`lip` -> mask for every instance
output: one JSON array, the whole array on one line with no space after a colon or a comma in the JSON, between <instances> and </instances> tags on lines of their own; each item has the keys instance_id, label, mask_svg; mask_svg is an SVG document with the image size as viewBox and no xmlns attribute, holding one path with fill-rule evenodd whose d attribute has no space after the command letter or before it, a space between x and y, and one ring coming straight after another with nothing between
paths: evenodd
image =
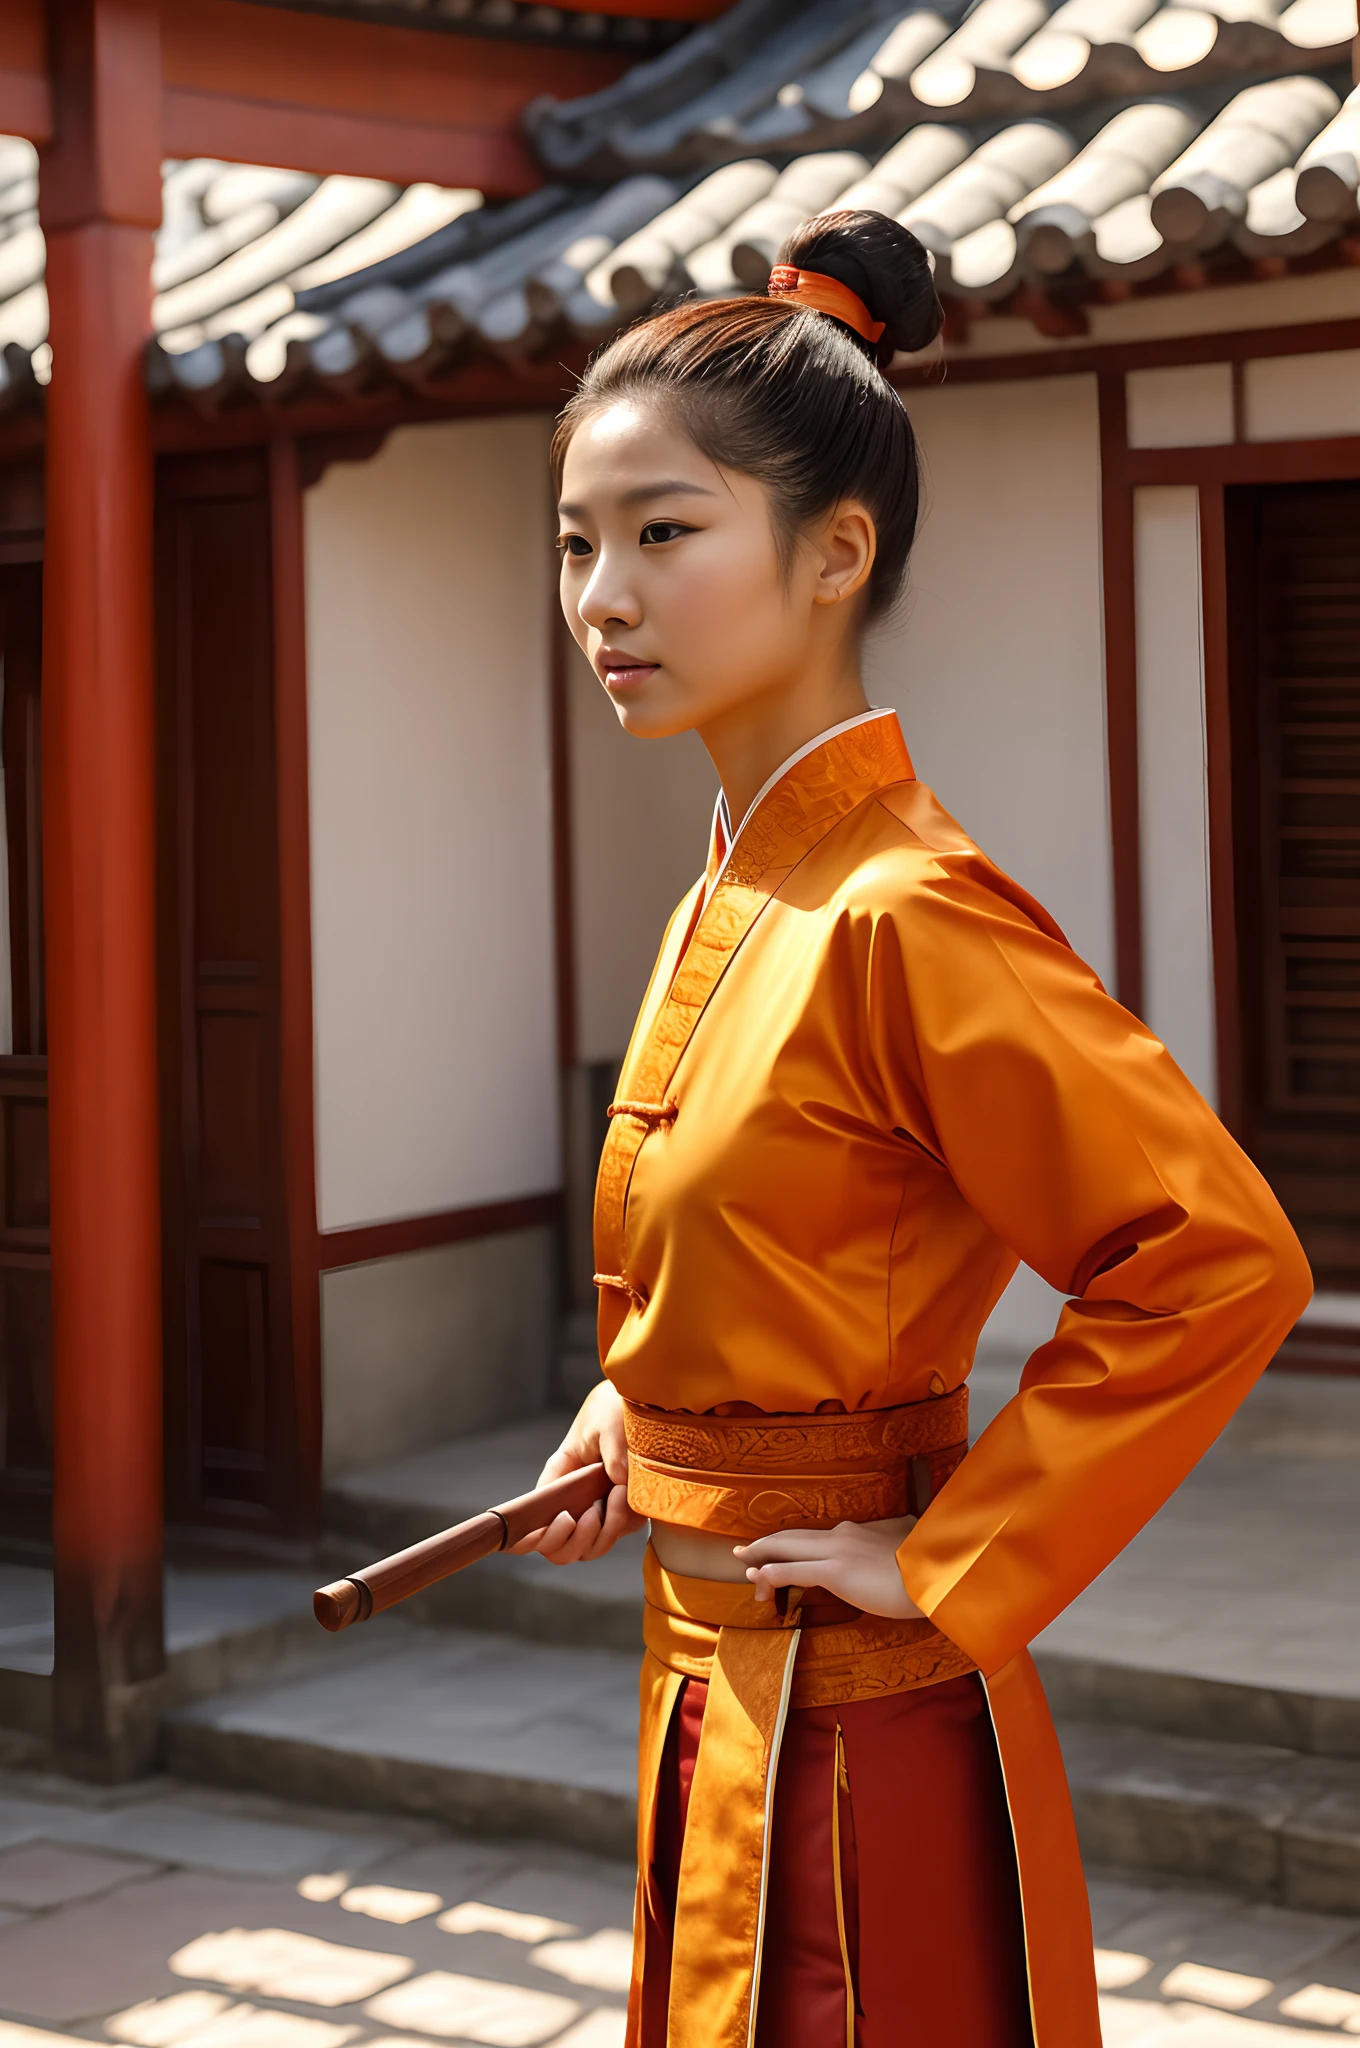
<instances>
[{"instance_id":1,"label":"lip","mask_svg":"<svg viewBox=\"0 0 1360 2048\"><path fill-rule=\"evenodd\" d=\"M594 659L594 665L603 683L611 691L626 690L643 682L656 671L660 664L643 660L628 651L608 647L599 649Z\"/></svg>"}]
</instances>

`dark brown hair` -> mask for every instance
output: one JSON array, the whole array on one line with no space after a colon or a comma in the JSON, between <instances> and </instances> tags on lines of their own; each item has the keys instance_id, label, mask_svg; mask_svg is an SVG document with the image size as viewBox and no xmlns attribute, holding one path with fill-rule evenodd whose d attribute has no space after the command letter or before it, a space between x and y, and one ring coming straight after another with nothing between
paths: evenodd
<instances>
[{"instance_id":1,"label":"dark brown hair","mask_svg":"<svg viewBox=\"0 0 1360 2048\"><path fill-rule=\"evenodd\" d=\"M875 346L837 319L784 298L760 296L679 304L631 327L596 355L560 417L552 445L552 469L559 491L567 446L583 418L620 399L657 403L708 458L762 482L769 493L782 555L787 564L798 534L846 499L862 502L876 521L878 549L869 585L866 617L888 610L900 594L920 514L920 462L915 437L903 404L880 372L898 350L919 352L937 336L943 317L925 249L910 231L882 213L840 210L808 220L786 241L778 261L833 277L857 294L886 331Z\"/></svg>"}]
</instances>

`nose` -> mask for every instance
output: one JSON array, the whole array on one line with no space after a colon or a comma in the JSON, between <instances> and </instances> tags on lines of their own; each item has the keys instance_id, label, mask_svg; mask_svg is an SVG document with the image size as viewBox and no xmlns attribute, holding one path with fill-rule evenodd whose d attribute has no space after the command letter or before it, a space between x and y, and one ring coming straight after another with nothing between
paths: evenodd
<instances>
[{"instance_id":1,"label":"nose","mask_svg":"<svg viewBox=\"0 0 1360 2048\"><path fill-rule=\"evenodd\" d=\"M577 605L578 614L586 626L605 634L611 626L635 627L641 622L642 608L623 571L623 566L609 550L600 548L592 572L580 594Z\"/></svg>"}]
</instances>

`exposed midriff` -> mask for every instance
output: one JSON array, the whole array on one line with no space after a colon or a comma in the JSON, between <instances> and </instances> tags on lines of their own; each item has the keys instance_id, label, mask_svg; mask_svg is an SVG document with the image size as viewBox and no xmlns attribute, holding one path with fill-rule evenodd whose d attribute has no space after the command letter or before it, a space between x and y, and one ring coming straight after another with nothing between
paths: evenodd
<instances>
[{"instance_id":1,"label":"exposed midriff","mask_svg":"<svg viewBox=\"0 0 1360 2048\"><path fill-rule=\"evenodd\" d=\"M735 1555L733 1539L679 1525L652 1521L651 1543L658 1560L666 1571L679 1576L728 1583L739 1583L745 1579L745 1567Z\"/></svg>"}]
</instances>

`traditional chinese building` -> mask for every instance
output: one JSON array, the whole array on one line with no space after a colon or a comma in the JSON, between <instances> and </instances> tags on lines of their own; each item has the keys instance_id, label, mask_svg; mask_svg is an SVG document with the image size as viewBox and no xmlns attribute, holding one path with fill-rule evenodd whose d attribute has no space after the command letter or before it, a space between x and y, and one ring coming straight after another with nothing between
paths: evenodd
<instances>
[{"instance_id":1,"label":"traditional chinese building","mask_svg":"<svg viewBox=\"0 0 1360 2048\"><path fill-rule=\"evenodd\" d=\"M316 1532L324 1475L541 1405L559 1390L558 1319L589 1279L580 1246L594 1137L661 922L699 863L713 779L697 743L630 744L556 622L545 455L553 411L593 345L672 294L758 291L788 230L833 203L883 207L927 241L949 317L942 351L894 369L926 447L931 498L905 614L872 647L874 699L899 705L919 770L1167 1042L1271 1178L1314 1258L1320 1301L1281 1362L1351 1368L1360 1358L1360 107L1354 0L938 0L623 0L595 9L498 1L10 0L0 20L0 723L8 890L0 890L0 1527L9 1545L55 1546L58 1736L64 1757L86 1770L133 1769L155 1741L163 1523L279 1543ZM998 1345L1037 1338L1048 1309L1029 1282L997 1312Z\"/></svg>"}]
</instances>

